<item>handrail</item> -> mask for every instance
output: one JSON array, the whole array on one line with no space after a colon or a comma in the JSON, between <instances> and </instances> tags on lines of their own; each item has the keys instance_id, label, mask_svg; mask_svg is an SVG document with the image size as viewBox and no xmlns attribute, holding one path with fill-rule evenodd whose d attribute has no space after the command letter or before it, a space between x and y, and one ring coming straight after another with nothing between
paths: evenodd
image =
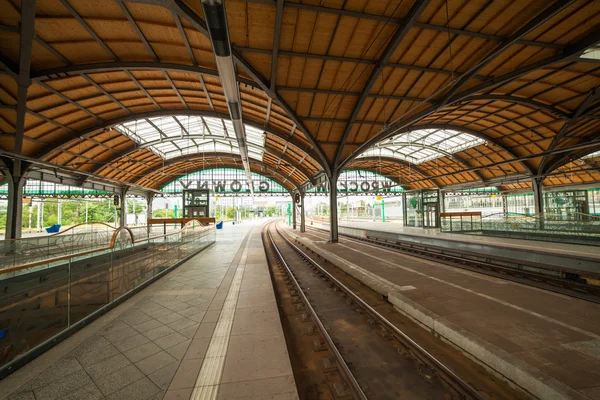
<instances>
[{"instance_id":1,"label":"handrail","mask_svg":"<svg viewBox=\"0 0 600 400\"><path fill-rule=\"evenodd\" d=\"M116 229L112 236L108 247L104 247L56 257L50 259L42 260L18 266L0 269L0 275L1 275L20 270L34 267L40 265L44 265L74 257L78 257L96 252L105 251L114 249L118 236L117 236L121 231L126 230L129 232L131 240L131 244L135 244L144 241L154 240L173 235L181 233L185 230L188 230L190 224L197 223L202 228L209 228L205 230L211 230L210 226L206 226L197 220L191 220L184 227L177 231L171 232L161 235L135 240L134 236L130 228L126 227L120 227Z\"/></svg>"},{"instance_id":2,"label":"handrail","mask_svg":"<svg viewBox=\"0 0 600 400\"><path fill-rule=\"evenodd\" d=\"M80 223L67 228L63 231L47 235L34 236L17 238L13 239L4 239L0 240L0 246L2 242L17 241L22 241L32 239L43 239L64 234L69 231L79 226L88 225L94 225L98 224L100 225L104 225L109 228L114 229L118 229L104 222L95 222L93 223Z\"/></svg>"}]
</instances>

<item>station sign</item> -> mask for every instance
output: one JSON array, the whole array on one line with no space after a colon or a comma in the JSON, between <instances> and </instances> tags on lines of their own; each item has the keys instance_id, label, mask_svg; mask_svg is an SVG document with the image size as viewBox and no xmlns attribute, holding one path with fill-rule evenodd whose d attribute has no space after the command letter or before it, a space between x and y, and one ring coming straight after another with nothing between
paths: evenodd
<instances>
[{"instance_id":1,"label":"station sign","mask_svg":"<svg viewBox=\"0 0 600 400\"><path fill-rule=\"evenodd\" d=\"M196 180L188 179L186 180L182 179L177 181L182 190L196 189L201 190L209 190L215 193L243 193L250 192L250 184L246 181L234 180ZM253 187L252 188L254 192L265 192L263 193L271 192L271 182L264 180L253 180L252 183Z\"/></svg>"}]
</instances>

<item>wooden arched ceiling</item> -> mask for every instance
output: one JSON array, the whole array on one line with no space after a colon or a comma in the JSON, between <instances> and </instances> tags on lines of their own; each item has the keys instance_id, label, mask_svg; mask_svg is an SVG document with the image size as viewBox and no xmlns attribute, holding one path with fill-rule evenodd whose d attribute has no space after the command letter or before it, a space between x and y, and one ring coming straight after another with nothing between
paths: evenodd
<instances>
[{"instance_id":1,"label":"wooden arched ceiling","mask_svg":"<svg viewBox=\"0 0 600 400\"><path fill-rule=\"evenodd\" d=\"M480 146L461 152L462 165L447 157L422 165L429 187L493 180L500 177L545 176L579 154L600 149L600 68L597 61L579 58L583 51L600 41L600 11L595 1L581 0L493 0L475 3L469 0L397 0L332 2L322 5L301 1L227 0L226 7L245 120L268 131L266 145L309 173L327 172L353 166L357 155L376 143L402 131L425 125L456 126L487 138L489 151ZM124 168L123 162L132 158L127 153L134 145L110 130L116 122L150 115L204 113L225 116L228 111L198 0L108 0L100 2L77 2L73 0L37 0L34 18L22 17L21 4L15 0L0 0L0 146L3 151L97 172L122 169L123 179L142 170L142 166ZM283 161L271 159L272 153L263 161L277 168ZM25 100L19 104L19 88L28 86ZM28 37L33 37L30 61L26 45ZM109 161L109 166L98 165L99 160ZM311 176L295 176L306 181Z\"/></svg>"}]
</instances>

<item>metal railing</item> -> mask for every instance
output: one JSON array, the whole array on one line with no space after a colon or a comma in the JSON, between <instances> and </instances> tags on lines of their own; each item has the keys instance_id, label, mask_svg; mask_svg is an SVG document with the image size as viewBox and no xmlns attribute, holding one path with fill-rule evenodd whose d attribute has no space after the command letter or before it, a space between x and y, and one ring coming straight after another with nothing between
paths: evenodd
<instances>
[{"instance_id":1,"label":"metal railing","mask_svg":"<svg viewBox=\"0 0 600 400\"><path fill-rule=\"evenodd\" d=\"M53 234L27 237L16 239L0 240L0 271L7 268L68 255L88 250L92 250L108 246L112 236L117 228L105 223L86 224L82 223L68 228L63 231ZM128 227L137 239L160 235L165 233L162 226L145 226ZM169 226L167 231L176 231L178 227Z\"/></svg>"},{"instance_id":2,"label":"metal railing","mask_svg":"<svg viewBox=\"0 0 600 400\"><path fill-rule=\"evenodd\" d=\"M137 230L124 227L114 230L108 243L103 247L89 250L83 249L75 253L13 266L0 271L0 379L22 364L42 351L48 346L78 329L90 320L178 264L215 242L215 226L204 226L196 221L191 221L183 228L167 234L140 238L136 237Z\"/></svg>"}]
</instances>

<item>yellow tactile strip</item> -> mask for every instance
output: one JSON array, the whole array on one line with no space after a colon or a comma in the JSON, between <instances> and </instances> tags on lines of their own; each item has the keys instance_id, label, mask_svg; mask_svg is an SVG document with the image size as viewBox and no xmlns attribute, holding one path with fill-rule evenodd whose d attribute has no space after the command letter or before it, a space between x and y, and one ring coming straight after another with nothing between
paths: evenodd
<instances>
[{"instance_id":1,"label":"yellow tactile strip","mask_svg":"<svg viewBox=\"0 0 600 400\"><path fill-rule=\"evenodd\" d=\"M209 345L193 391L191 396L191 400L209 400L217 398L218 390L220 384L232 327L240 289L249 249L250 241L248 239L227 295L214 332Z\"/></svg>"}]
</instances>

